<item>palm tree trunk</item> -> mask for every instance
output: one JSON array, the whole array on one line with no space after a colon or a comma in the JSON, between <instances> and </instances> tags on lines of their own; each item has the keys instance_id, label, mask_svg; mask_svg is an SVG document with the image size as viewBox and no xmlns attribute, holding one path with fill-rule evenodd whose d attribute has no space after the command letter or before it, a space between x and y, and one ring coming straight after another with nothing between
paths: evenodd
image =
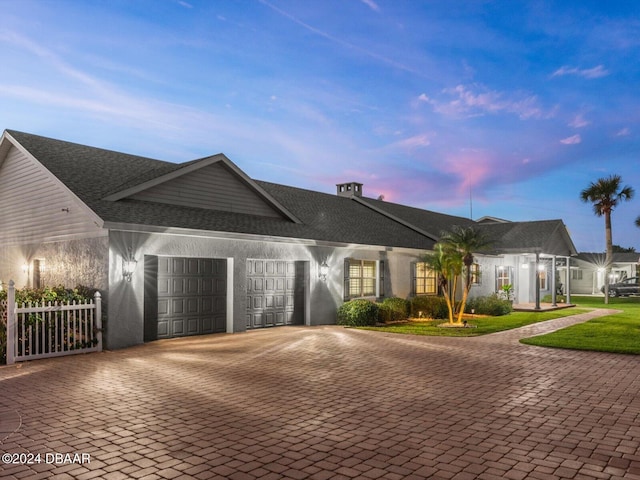
<instances>
[{"instance_id":1,"label":"palm tree trunk","mask_svg":"<svg viewBox=\"0 0 640 480\"><path fill-rule=\"evenodd\" d=\"M606 243L605 266L604 291L605 295L604 303L607 304L609 303L609 282L612 264L612 257L613 253L612 248L612 236L611 213L610 211L606 211L604 217L605 215L605 239Z\"/></svg>"},{"instance_id":2,"label":"palm tree trunk","mask_svg":"<svg viewBox=\"0 0 640 480\"><path fill-rule=\"evenodd\" d=\"M453 310L454 306L452 305L450 293L448 288L447 287L443 287L443 292L444 296L448 309L448 315L449 323L452 324L453 322Z\"/></svg>"},{"instance_id":3,"label":"palm tree trunk","mask_svg":"<svg viewBox=\"0 0 640 480\"><path fill-rule=\"evenodd\" d=\"M469 289L466 285L463 291L463 296L459 306L459 310L458 314L457 323L462 323L462 319L468 297Z\"/></svg>"}]
</instances>

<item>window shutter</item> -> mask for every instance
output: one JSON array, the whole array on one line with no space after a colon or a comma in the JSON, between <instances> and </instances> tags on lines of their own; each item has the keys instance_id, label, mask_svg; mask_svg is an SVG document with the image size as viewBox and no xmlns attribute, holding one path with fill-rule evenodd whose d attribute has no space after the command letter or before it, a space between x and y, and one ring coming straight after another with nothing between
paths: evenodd
<instances>
[{"instance_id":1,"label":"window shutter","mask_svg":"<svg viewBox=\"0 0 640 480\"><path fill-rule=\"evenodd\" d=\"M410 266L411 282L411 288L410 295L412 296L416 296L417 285L416 284L417 281L416 276L417 275L416 270L416 263L418 262L411 262Z\"/></svg>"},{"instance_id":2,"label":"window shutter","mask_svg":"<svg viewBox=\"0 0 640 480\"><path fill-rule=\"evenodd\" d=\"M384 297L385 295L384 282L384 267L385 263L384 260L380 260L379 263L379 291L380 297Z\"/></svg>"},{"instance_id":3,"label":"window shutter","mask_svg":"<svg viewBox=\"0 0 640 480\"><path fill-rule=\"evenodd\" d=\"M349 298L350 287L349 280L349 266L350 260L349 258L345 258L344 263L344 285L343 300L348 302Z\"/></svg>"}]
</instances>

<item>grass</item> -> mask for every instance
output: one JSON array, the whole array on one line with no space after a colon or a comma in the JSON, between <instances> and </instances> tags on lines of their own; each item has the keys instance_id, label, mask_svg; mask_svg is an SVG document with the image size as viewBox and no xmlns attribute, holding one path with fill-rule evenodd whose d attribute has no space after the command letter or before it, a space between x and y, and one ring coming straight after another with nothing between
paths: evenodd
<instances>
[{"instance_id":1,"label":"grass","mask_svg":"<svg viewBox=\"0 0 640 480\"><path fill-rule=\"evenodd\" d=\"M505 316L493 317L477 317L469 320L469 324L474 324L478 328L446 328L438 327L439 324L446 323L446 320L418 321L410 321L402 323L371 327L357 327L362 329L393 333L419 335L437 336L468 337L488 334L520 327L548 320L586 312L586 309L574 308L553 311L539 312L513 312Z\"/></svg>"},{"instance_id":2,"label":"grass","mask_svg":"<svg viewBox=\"0 0 640 480\"><path fill-rule=\"evenodd\" d=\"M572 301L581 307L592 308L609 308L622 310L622 313L601 317L551 333L521 340L525 344L548 347L632 354L640 354L640 297L618 298L611 298L608 305L605 305L602 297L578 297L573 296Z\"/></svg>"}]
</instances>

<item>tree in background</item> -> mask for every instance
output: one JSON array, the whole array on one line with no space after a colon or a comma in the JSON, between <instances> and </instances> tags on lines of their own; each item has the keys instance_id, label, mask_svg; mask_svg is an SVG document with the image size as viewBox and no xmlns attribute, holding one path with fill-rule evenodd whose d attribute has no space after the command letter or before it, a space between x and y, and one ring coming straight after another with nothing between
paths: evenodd
<instances>
[{"instance_id":1,"label":"tree in background","mask_svg":"<svg viewBox=\"0 0 640 480\"><path fill-rule=\"evenodd\" d=\"M611 213L621 201L627 201L632 199L634 194L634 189L627 185L621 187L622 179L620 175L612 175L606 178L600 178L595 182L591 182L589 186L581 191L580 196L581 200L586 203L592 203L594 212L596 216L604 216L605 220L605 241L606 245L605 266L604 290L605 296L605 304L609 304L609 277L611 268L613 248L611 218Z\"/></svg>"}]
</instances>

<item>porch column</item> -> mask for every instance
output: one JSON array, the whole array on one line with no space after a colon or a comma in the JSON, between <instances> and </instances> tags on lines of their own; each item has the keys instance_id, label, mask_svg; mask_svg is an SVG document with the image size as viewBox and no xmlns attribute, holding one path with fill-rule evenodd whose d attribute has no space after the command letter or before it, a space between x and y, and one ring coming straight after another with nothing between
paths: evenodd
<instances>
[{"instance_id":1,"label":"porch column","mask_svg":"<svg viewBox=\"0 0 640 480\"><path fill-rule=\"evenodd\" d=\"M556 257L555 254L552 258L551 278L552 300L552 306L555 307L557 306L556 277Z\"/></svg>"},{"instance_id":2,"label":"porch column","mask_svg":"<svg viewBox=\"0 0 640 480\"><path fill-rule=\"evenodd\" d=\"M571 277L570 266L570 257L566 257L567 270L566 277L566 303L567 305L571 304L571 288L570 281Z\"/></svg>"},{"instance_id":3,"label":"porch column","mask_svg":"<svg viewBox=\"0 0 640 480\"><path fill-rule=\"evenodd\" d=\"M535 310L540 310L540 272L539 268L540 262L540 254L536 251L535 258Z\"/></svg>"}]
</instances>

